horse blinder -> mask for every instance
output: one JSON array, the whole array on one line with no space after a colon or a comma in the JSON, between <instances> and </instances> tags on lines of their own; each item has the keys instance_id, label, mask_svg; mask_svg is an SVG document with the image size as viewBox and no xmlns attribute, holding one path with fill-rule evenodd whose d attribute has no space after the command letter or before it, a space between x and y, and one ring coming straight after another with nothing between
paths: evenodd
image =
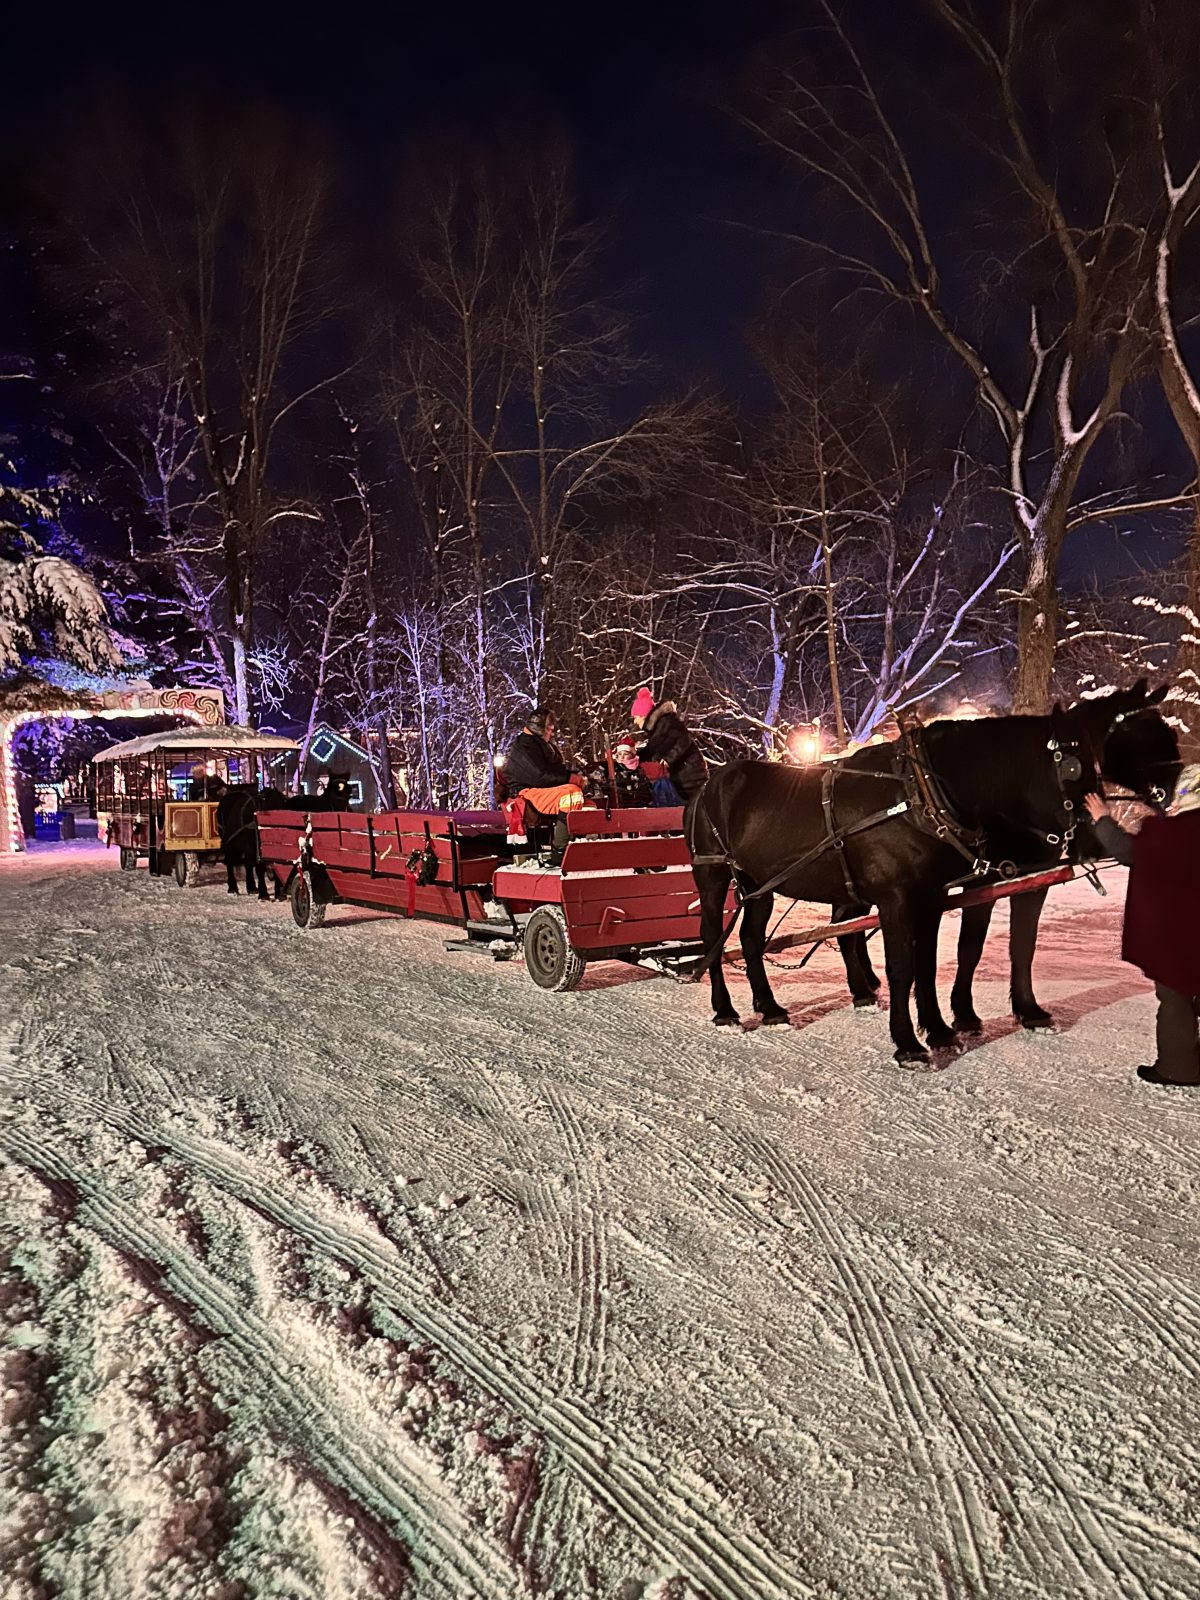
<instances>
[{"instance_id":1,"label":"horse blinder","mask_svg":"<svg viewBox=\"0 0 1200 1600\"><path fill-rule=\"evenodd\" d=\"M1065 753L1060 752L1056 757L1059 767L1061 777L1064 782L1076 782L1083 776L1083 765L1078 755L1069 752Z\"/></svg>"}]
</instances>

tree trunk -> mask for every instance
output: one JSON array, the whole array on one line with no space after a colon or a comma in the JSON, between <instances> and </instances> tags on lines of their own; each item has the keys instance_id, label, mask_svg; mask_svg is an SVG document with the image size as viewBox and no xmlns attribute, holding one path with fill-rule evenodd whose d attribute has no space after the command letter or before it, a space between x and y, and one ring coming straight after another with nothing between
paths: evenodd
<instances>
[{"instance_id":1,"label":"tree trunk","mask_svg":"<svg viewBox=\"0 0 1200 1600\"><path fill-rule=\"evenodd\" d=\"M247 669L247 652L245 642L240 632L235 631L232 645L236 707L236 721L243 726L250 726L251 708L251 701Z\"/></svg>"},{"instance_id":2,"label":"tree trunk","mask_svg":"<svg viewBox=\"0 0 1200 1600\"><path fill-rule=\"evenodd\" d=\"M1051 708L1053 675L1058 634L1058 548L1042 535L1034 546L1025 588L1018 603L1017 667L1012 709L1015 714L1047 715Z\"/></svg>"},{"instance_id":3,"label":"tree trunk","mask_svg":"<svg viewBox=\"0 0 1200 1600\"><path fill-rule=\"evenodd\" d=\"M772 649L772 677L764 719L762 739L764 758L771 759L774 754L787 671L787 656L777 608L773 603L769 613L769 621Z\"/></svg>"},{"instance_id":4,"label":"tree trunk","mask_svg":"<svg viewBox=\"0 0 1200 1600\"><path fill-rule=\"evenodd\" d=\"M826 497L826 484L823 460L819 455L820 489L820 513L825 610L826 640L831 692L835 721L835 731L839 750L845 747L847 733L842 698L837 633L837 618Z\"/></svg>"},{"instance_id":5,"label":"tree trunk","mask_svg":"<svg viewBox=\"0 0 1200 1600\"><path fill-rule=\"evenodd\" d=\"M374 732L378 745L378 763L374 762L381 802L384 809L396 810L396 796L388 738L387 713L380 708L378 693L378 617L374 582L375 548L374 526L368 515L366 558L364 565L364 595L368 610L366 634L366 661L368 700L366 748L371 751L370 733Z\"/></svg>"},{"instance_id":6,"label":"tree trunk","mask_svg":"<svg viewBox=\"0 0 1200 1600\"><path fill-rule=\"evenodd\" d=\"M1174 671L1180 697L1172 700L1172 711L1187 723L1186 754L1194 760L1200 747L1200 494L1193 501L1193 526L1189 540L1187 556L1185 602L1187 610L1176 652Z\"/></svg>"}]
</instances>

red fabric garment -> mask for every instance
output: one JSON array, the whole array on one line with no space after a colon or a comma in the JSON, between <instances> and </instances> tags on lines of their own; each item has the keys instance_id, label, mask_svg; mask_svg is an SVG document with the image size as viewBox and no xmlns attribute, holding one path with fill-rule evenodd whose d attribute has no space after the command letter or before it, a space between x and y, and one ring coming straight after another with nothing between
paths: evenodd
<instances>
[{"instance_id":1,"label":"red fabric garment","mask_svg":"<svg viewBox=\"0 0 1200 1600\"><path fill-rule=\"evenodd\" d=\"M526 837L525 824L525 799L519 795L502 802L501 808L505 819L508 843L519 843Z\"/></svg>"},{"instance_id":2,"label":"red fabric garment","mask_svg":"<svg viewBox=\"0 0 1200 1600\"><path fill-rule=\"evenodd\" d=\"M1190 997L1200 995L1200 811L1192 810L1174 817L1148 818L1135 839L1127 893L1122 950L1123 958L1140 969L1151 979Z\"/></svg>"}]
</instances>

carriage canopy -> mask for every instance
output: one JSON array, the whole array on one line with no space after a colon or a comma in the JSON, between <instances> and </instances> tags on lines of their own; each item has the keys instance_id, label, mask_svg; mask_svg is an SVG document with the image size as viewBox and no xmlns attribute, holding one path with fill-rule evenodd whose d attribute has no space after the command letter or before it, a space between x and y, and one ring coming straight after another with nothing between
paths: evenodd
<instances>
[{"instance_id":1,"label":"carriage canopy","mask_svg":"<svg viewBox=\"0 0 1200 1600\"><path fill-rule=\"evenodd\" d=\"M213 751L236 753L295 751L298 747L294 740L231 724L208 727L182 727L140 737L116 744L98 753L93 759L100 763L147 756L155 752L202 753Z\"/></svg>"}]
</instances>

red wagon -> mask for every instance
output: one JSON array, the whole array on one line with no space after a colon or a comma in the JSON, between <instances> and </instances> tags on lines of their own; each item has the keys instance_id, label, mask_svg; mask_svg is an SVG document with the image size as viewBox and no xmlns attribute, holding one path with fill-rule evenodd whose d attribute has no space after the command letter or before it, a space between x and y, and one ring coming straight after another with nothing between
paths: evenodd
<instances>
[{"instance_id":1,"label":"red wagon","mask_svg":"<svg viewBox=\"0 0 1200 1600\"><path fill-rule=\"evenodd\" d=\"M510 955L519 944L532 980L544 989L562 991L577 988L589 961L620 959L684 976L702 955L698 900L679 807L629 810L582 809L568 815L569 840L560 867L548 867L535 858L521 859L507 842L502 814L493 811L348 813L263 812L258 819L262 857L291 903L294 919L301 928L320 927L329 905L340 902L457 924L467 935L455 944ZM1072 868L1063 864L1002 882L966 887L948 895L948 908L1000 899L1071 879ZM876 929L879 920L873 915L781 935L768 942L771 950L815 945L843 933Z\"/></svg>"},{"instance_id":2,"label":"red wagon","mask_svg":"<svg viewBox=\"0 0 1200 1600\"><path fill-rule=\"evenodd\" d=\"M294 919L303 929L321 926L328 906L339 902L456 923L466 931L467 943L522 947L531 977L543 988L565 991L578 985L588 960L638 957L651 947L667 962L695 956L700 950L698 909L679 807L638 810L583 809L568 816L569 840L560 868L549 868L534 858L522 859L507 842L503 815L494 811L346 813L263 812L258 819L262 859L291 903Z\"/></svg>"}]
</instances>

